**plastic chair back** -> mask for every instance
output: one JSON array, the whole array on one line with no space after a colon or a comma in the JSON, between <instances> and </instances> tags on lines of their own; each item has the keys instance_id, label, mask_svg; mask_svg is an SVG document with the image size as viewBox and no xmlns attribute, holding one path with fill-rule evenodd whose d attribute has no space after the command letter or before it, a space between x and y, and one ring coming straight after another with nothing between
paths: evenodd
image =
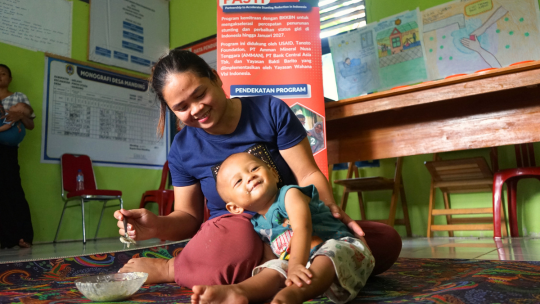
<instances>
[{"instance_id":1,"label":"plastic chair back","mask_svg":"<svg viewBox=\"0 0 540 304\"><path fill-rule=\"evenodd\" d=\"M76 191L76 177L78 173L78 170L81 170L84 176L84 190L93 190L97 189L95 181L94 174L91 161L89 156L85 155L63 154L61 157L62 185L63 189L61 190L69 192Z\"/></svg>"},{"instance_id":2,"label":"plastic chair back","mask_svg":"<svg viewBox=\"0 0 540 304\"><path fill-rule=\"evenodd\" d=\"M169 171L168 162L169 161L166 161L163 167L162 171L161 182L159 188L159 190L163 190L165 189L168 176Z\"/></svg>"}]
</instances>

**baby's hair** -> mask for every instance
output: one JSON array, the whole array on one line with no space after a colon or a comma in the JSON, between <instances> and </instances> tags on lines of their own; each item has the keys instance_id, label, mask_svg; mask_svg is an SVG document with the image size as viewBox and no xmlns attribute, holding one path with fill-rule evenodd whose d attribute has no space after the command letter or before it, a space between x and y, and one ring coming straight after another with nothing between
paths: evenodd
<instances>
[{"instance_id":1,"label":"baby's hair","mask_svg":"<svg viewBox=\"0 0 540 304\"><path fill-rule=\"evenodd\" d=\"M218 188L217 181L217 176L222 164L230 157L236 154L243 153L247 153L254 156L270 167L270 169L276 172L278 176L278 188L281 188L283 185L283 181L278 169L273 160L268 149L265 145L261 144L256 144L242 152L232 154L229 156L222 162L212 167L211 169L214 179L216 182L216 190ZM218 189L218 193L220 194Z\"/></svg>"},{"instance_id":2,"label":"baby's hair","mask_svg":"<svg viewBox=\"0 0 540 304\"><path fill-rule=\"evenodd\" d=\"M270 167L278 173L278 179L279 181L278 186L281 187L283 186L283 182L276 165L268 149L265 145L261 144L256 144L247 149L243 151L256 157L260 159ZM226 160L212 167L211 169L214 179L217 180L217 175L222 163ZM233 153L231 156L239 153Z\"/></svg>"}]
</instances>

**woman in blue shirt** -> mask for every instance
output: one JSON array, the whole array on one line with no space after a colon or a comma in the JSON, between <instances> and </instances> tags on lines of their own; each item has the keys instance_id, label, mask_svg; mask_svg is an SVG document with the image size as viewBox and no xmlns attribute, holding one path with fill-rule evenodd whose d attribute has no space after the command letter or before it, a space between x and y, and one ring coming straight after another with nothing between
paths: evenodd
<instances>
[{"instance_id":1,"label":"woman in blue shirt","mask_svg":"<svg viewBox=\"0 0 540 304\"><path fill-rule=\"evenodd\" d=\"M250 223L251 214L233 215L228 213L216 190L211 169L232 154L264 146L276 164L283 184L314 185L320 194L320 199L328 206L336 218L340 219L358 236L366 235L366 242L381 264L375 266L374 275L389 268L398 257L402 240L393 228L383 224L364 221L358 224L336 206L328 181L316 165L304 128L292 111L284 102L271 96L229 99L225 94L218 73L210 68L200 57L188 51L174 49L157 63L153 69L151 84L161 104L161 117L158 131L163 133L166 112L169 108L186 126L175 137L169 156L169 160L175 197L174 211L166 216L157 216L145 209L115 211L120 234L124 236L123 217L128 218L128 235L136 240L155 238L178 240L192 238L180 254L171 261L143 258L130 260L120 272L140 271L149 272L147 283L172 282L190 288L194 285L218 285L238 283L250 277L252 269L262 261L273 258L271 250L266 249ZM210 213L210 219L203 223L205 199Z\"/></svg>"}]
</instances>

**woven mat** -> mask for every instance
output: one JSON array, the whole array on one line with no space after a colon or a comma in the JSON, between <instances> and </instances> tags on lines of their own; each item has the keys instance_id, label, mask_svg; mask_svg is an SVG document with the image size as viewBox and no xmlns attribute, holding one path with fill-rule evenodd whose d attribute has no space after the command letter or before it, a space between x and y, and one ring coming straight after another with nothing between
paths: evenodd
<instances>
[{"instance_id":1,"label":"woven mat","mask_svg":"<svg viewBox=\"0 0 540 304\"><path fill-rule=\"evenodd\" d=\"M365 288L352 303L405 303L409 302L422 303L540 303L540 262L492 261L481 260L417 259L400 258L390 270L369 280ZM0 303L82 303L91 302L78 291L73 282L77 279L84 276L117 272L130 258L138 257L170 258L179 254L185 245L185 242L157 247L121 252L48 260L0 264ZM190 303L191 291L173 284L153 284L144 286L125 303ZM320 297L305 303L331 303L328 299Z\"/></svg>"}]
</instances>

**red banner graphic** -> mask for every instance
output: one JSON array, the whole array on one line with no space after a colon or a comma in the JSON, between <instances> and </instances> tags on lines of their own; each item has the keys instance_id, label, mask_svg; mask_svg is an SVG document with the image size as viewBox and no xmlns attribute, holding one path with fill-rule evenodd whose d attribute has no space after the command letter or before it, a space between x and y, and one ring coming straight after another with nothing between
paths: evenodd
<instances>
[{"instance_id":1,"label":"red banner graphic","mask_svg":"<svg viewBox=\"0 0 540 304\"><path fill-rule=\"evenodd\" d=\"M285 101L297 115L307 131L313 154L319 167L324 174L328 175L324 98L323 91L319 9L316 5L317 1L251 0L218 0L217 15L217 70L222 80L225 92L232 97L267 95L272 95Z\"/></svg>"}]
</instances>

